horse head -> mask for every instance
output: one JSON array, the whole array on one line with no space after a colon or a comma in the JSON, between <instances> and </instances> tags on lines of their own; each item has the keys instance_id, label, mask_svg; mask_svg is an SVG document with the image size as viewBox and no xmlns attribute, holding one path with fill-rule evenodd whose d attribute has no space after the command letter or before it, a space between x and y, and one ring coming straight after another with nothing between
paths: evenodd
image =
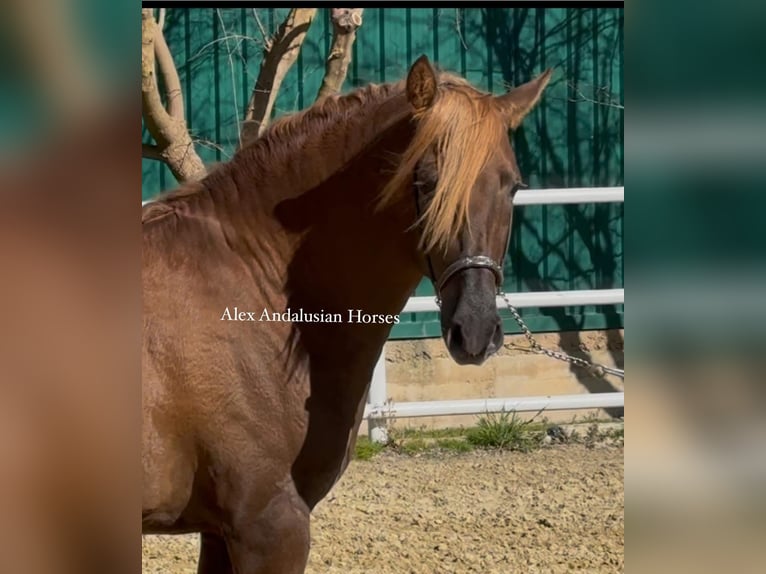
<instances>
[{"instance_id":1,"label":"horse head","mask_svg":"<svg viewBox=\"0 0 766 574\"><path fill-rule=\"evenodd\" d=\"M550 69L531 81L497 97L478 91L461 78L436 72L426 57L422 55L411 67L406 82L407 98L414 111L415 135L403 161L411 164L413 192L421 234L420 244L424 272L433 280L441 306L441 332L451 355L458 364L481 364L503 345L503 331L495 300L503 282L502 265L510 235L514 194L524 185L507 132L516 129L539 100L553 73Z\"/></svg>"}]
</instances>

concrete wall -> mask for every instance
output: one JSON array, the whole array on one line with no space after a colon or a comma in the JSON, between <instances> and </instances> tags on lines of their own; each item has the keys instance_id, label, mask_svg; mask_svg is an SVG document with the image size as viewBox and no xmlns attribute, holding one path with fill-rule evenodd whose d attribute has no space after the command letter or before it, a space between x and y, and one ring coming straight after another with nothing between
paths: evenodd
<instances>
[{"instance_id":1,"label":"concrete wall","mask_svg":"<svg viewBox=\"0 0 766 574\"><path fill-rule=\"evenodd\" d=\"M523 335L506 335L504 349L481 366L459 366L450 358L442 339L389 341L386 346L386 367L388 383L388 395L394 402L531 396L596 392L623 390L622 381L614 376L601 379L591 376L584 370L555 359L526 351L529 345ZM570 354L608 365L624 368L624 332L620 330L607 331L568 332L536 335L538 342L545 347L554 350L562 350ZM392 422L396 430L411 427L437 428L475 425L476 416L449 416L398 419ZM605 418L622 416L622 409L609 410L596 409L589 411L550 411L541 415L554 422L563 423L589 416ZM366 422L360 432L367 433Z\"/></svg>"}]
</instances>

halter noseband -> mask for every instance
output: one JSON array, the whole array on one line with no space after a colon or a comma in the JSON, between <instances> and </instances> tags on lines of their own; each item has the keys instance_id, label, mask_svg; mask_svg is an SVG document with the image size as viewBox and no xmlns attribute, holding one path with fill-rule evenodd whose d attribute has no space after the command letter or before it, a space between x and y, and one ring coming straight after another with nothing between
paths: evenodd
<instances>
[{"instance_id":1,"label":"halter noseband","mask_svg":"<svg viewBox=\"0 0 766 574\"><path fill-rule=\"evenodd\" d=\"M434 281L434 285L436 289L439 299L441 291L446 283L456 274L466 269L473 268L485 268L491 270L495 277L496 285L499 291L503 283L503 271L502 266L489 257L484 255L476 255L462 257L456 260L447 267L442 273L438 281Z\"/></svg>"},{"instance_id":2,"label":"halter noseband","mask_svg":"<svg viewBox=\"0 0 766 574\"><path fill-rule=\"evenodd\" d=\"M510 234L510 224L509 226L504 245L504 251L500 263L497 262L487 255L473 255L460 257L449 265L442 273L437 281L432 262L429 253L425 254L429 271L430 278L435 288L437 305L441 306L441 291L448 281L457 274L465 270L473 268L482 268L489 269L494 275L497 293L501 295L503 282L503 268L501 263L504 259ZM419 196L417 185L413 182L413 194L418 221L421 215Z\"/></svg>"}]
</instances>

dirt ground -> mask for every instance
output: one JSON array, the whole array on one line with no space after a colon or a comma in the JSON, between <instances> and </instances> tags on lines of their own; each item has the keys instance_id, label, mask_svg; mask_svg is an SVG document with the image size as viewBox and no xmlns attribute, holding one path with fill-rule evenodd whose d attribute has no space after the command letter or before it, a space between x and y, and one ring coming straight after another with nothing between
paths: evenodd
<instances>
[{"instance_id":1,"label":"dirt ground","mask_svg":"<svg viewBox=\"0 0 766 574\"><path fill-rule=\"evenodd\" d=\"M624 572L624 529L623 448L604 444L588 450L581 444L551 446L528 454L512 452L476 451L465 453L424 453L416 457L385 452L368 461L353 461L342 479L313 512L312 547L307 574L431 574L454 573L541 574L579 571L591 574ZM176 574L196 572L197 536L162 537L146 536L143 545L143 574Z\"/></svg>"}]
</instances>

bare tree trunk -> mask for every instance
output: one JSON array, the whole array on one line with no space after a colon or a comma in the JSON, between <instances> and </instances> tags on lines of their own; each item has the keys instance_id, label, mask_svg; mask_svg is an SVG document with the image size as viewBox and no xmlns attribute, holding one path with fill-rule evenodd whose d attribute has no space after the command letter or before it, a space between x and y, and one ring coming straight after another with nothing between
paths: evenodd
<instances>
[{"instance_id":1,"label":"bare tree trunk","mask_svg":"<svg viewBox=\"0 0 766 574\"><path fill-rule=\"evenodd\" d=\"M249 102L242 127L241 140L242 145L260 136L268 125L274 104L284 77L297 58L306 34L318 10L312 7L311 9L291 9L288 15L273 38L267 41L258 77Z\"/></svg>"},{"instance_id":2,"label":"bare tree trunk","mask_svg":"<svg viewBox=\"0 0 766 574\"><path fill-rule=\"evenodd\" d=\"M330 54L327 59L324 78L317 96L317 101L335 93L339 93L345 80L352 53L352 46L355 40L357 30L362 24L362 8L351 9L347 8L333 8L331 18L333 26L333 36Z\"/></svg>"},{"instance_id":3,"label":"bare tree trunk","mask_svg":"<svg viewBox=\"0 0 766 574\"><path fill-rule=\"evenodd\" d=\"M180 182L198 180L206 175L205 166L196 152L184 118L184 109L180 81L176 68L162 32L155 21L152 9L142 9L142 113L145 125L156 142L156 146L142 145L142 156L162 160L168 165L175 178ZM162 103L156 76L155 63L159 69L165 87L167 108Z\"/></svg>"}]
</instances>

